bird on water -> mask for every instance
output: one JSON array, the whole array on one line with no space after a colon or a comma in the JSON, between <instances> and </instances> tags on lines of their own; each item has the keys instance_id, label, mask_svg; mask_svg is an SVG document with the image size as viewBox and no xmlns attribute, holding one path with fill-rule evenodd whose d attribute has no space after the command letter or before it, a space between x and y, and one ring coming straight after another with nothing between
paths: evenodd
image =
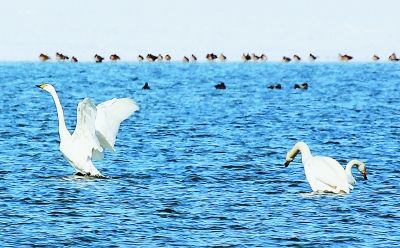
<instances>
[{"instance_id":1,"label":"bird on water","mask_svg":"<svg viewBox=\"0 0 400 248\"><path fill-rule=\"evenodd\" d=\"M303 142L297 142L289 152L287 153L285 161L285 167L287 167L294 159L298 153L301 153L303 166L307 181L308 181L311 188L314 192L346 193L349 193L354 188L355 180L351 172L351 167L356 166L366 180L367 178L365 164L357 160L353 160L348 163L345 170L334 158L323 156L313 156L308 145Z\"/></svg>"},{"instance_id":2,"label":"bird on water","mask_svg":"<svg viewBox=\"0 0 400 248\"><path fill-rule=\"evenodd\" d=\"M77 123L74 132L71 134L67 128L64 117L63 109L56 91L52 84L45 83L36 86L48 92L52 97L56 107L58 118L58 125L60 140L60 150L64 157L76 171L76 175L81 176L104 177L97 169L91 160L103 160L105 149L115 152L114 146L121 122L131 116L134 112L139 110L138 106L131 98L114 98L104 102L96 106L90 98L86 98L79 102L77 110Z\"/></svg>"}]
</instances>

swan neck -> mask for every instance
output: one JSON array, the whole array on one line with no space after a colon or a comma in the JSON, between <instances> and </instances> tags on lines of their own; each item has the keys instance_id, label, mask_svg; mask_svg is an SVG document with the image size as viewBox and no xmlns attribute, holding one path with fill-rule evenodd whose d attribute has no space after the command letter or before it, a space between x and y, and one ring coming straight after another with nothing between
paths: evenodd
<instances>
[{"instance_id":1,"label":"swan neck","mask_svg":"<svg viewBox=\"0 0 400 248\"><path fill-rule=\"evenodd\" d=\"M63 110L59 99L57 94L55 91L51 91L50 94L52 95L54 102L56 106L58 118L59 124L59 130L60 140L61 140L65 137L70 135L70 134L66 126L64 116Z\"/></svg>"},{"instance_id":2,"label":"swan neck","mask_svg":"<svg viewBox=\"0 0 400 248\"><path fill-rule=\"evenodd\" d=\"M354 163L354 161L350 161L346 166L345 171L347 175L352 176L352 168L358 164Z\"/></svg>"},{"instance_id":3,"label":"swan neck","mask_svg":"<svg viewBox=\"0 0 400 248\"><path fill-rule=\"evenodd\" d=\"M300 142L296 144L296 148L301 152L303 162L305 160L306 160L312 156L309 148L307 144L303 142Z\"/></svg>"}]
</instances>

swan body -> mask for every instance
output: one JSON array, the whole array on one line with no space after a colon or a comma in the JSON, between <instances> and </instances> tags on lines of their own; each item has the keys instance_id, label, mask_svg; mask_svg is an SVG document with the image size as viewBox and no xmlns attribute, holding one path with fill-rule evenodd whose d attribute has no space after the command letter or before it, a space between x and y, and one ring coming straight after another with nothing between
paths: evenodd
<instances>
[{"instance_id":1,"label":"swan body","mask_svg":"<svg viewBox=\"0 0 400 248\"><path fill-rule=\"evenodd\" d=\"M121 122L126 119L139 109L138 105L132 100L128 98L114 99L101 103L96 107L90 99L86 98L78 104L77 113L77 124L75 130L72 134L67 129L61 104L55 89L51 84L43 84L36 86L50 93L56 106L59 124L60 150L64 157L76 170L77 174L91 176L102 177L102 175L93 164L92 160L102 160L106 149L115 152L114 146L119 128Z\"/></svg>"},{"instance_id":2,"label":"swan body","mask_svg":"<svg viewBox=\"0 0 400 248\"><path fill-rule=\"evenodd\" d=\"M349 183L347 174L341 165L334 159L330 157L320 156L312 156L309 148L307 144L303 142L297 142L294 146L287 154L285 164L286 168L293 160L298 153L301 152L302 158L302 162L304 166L305 175L313 191L318 192L345 193L349 193L353 187L351 183Z\"/></svg>"}]
</instances>

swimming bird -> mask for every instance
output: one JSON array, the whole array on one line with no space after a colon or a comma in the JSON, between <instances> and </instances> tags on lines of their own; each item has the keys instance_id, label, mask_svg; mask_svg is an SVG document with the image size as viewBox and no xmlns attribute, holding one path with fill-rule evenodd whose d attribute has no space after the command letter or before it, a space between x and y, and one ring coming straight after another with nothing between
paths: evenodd
<instances>
[{"instance_id":1,"label":"swimming bird","mask_svg":"<svg viewBox=\"0 0 400 248\"><path fill-rule=\"evenodd\" d=\"M114 54L110 55L109 59L112 61L116 61L121 59L120 58L117 54Z\"/></svg>"},{"instance_id":2,"label":"swimming bird","mask_svg":"<svg viewBox=\"0 0 400 248\"><path fill-rule=\"evenodd\" d=\"M160 53L157 57L158 62L159 61L163 61L164 58L163 57Z\"/></svg>"},{"instance_id":3,"label":"swimming bird","mask_svg":"<svg viewBox=\"0 0 400 248\"><path fill-rule=\"evenodd\" d=\"M102 63L102 62L104 59L105 58L97 54L95 54L94 57L95 62L98 63Z\"/></svg>"},{"instance_id":4,"label":"swimming bird","mask_svg":"<svg viewBox=\"0 0 400 248\"><path fill-rule=\"evenodd\" d=\"M343 55L339 53L338 56L340 61L349 61L353 59L353 57L349 55L345 54L346 55Z\"/></svg>"},{"instance_id":5,"label":"swimming bird","mask_svg":"<svg viewBox=\"0 0 400 248\"><path fill-rule=\"evenodd\" d=\"M56 60L58 61L62 60L62 59L61 55L63 55L57 52L56 53Z\"/></svg>"},{"instance_id":6,"label":"swimming bird","mask_svg":"<svg viewBox=\"0 0 400 248\"><path fill-rule=\"evenodd\" d=\"M193 54L191 54L191 58L193 62L196 62L197 61L197 57Z\"/></svg>"},{"instance_id":7,"label":"swimming bird","mask_svg":"<svg viewBox=\"0 0 400 248\"><path fill-rule=\"evenodd\" d=\"M78 62L78 59L77 58L73 56L71 59L71 62L76 63Z\"/></svg>"},{"instance_id":8,"label":"swimming bird","mask_svg":"<svg viewBox=\"0 0 400 248\"><path fill-rule=\"evenodd\" d=\"M167 53L164 57L166 61L170 61L171 60L171 56L168 54Z\"/></svg>"},{"instance_id":9,"label":"swimming bird","mask_svg":"<svg viewBox=\"0 0 400 248\"><path fill-rule=\"evenodd\" d=\"M260 59L264 61L268 60L268 58L265 54L261 54L260 58L262 58Z\"/></svg>"},{"instance_id":10,"label":"swimming bird","mask_svg":"<svg viewBox=\"0 0 400 248\"><path fill-rule=\"evenodd\" d=\"M224 82L221 82L213 87L217 88L215 89L224 89L222 90L226 89L226 84L225 86Z\"/></svg>"},{"instance_id":11,"label":"swimming bird","mask_svg":"<svg viewBox=\"0 0 400 248\"><path fill-rule=\"evenodd\" d=\"M142 88L144 90L150 90L150 87L148 83L146 82Z\"/></svg>"},{"instance_id":12,"label":"swimming bird","mask_svg":"<svg viewBox=\"0 0 400 248\"><path fill-rule=\"evenodd\" d=\"M152 62L156 61L158 57L152 54L147 54L147 56L146 57L149 62Z\"/></svg>"},{"instance_id":13,"label":"swimming bird","mask_svg":"<svg viewBox=\"0 0 400 248\"><path fill-rule=\"evenodd\" d=\"M365 180L367 180L367 177L366 166L362 161L356 160L352 160L350 161L349 161L345 168L345 171L348 179L348 183L352 185L353 185L357 182L356 181L353 176L352 172L352 168L355 167L356 167L359 172L361 173Z\"/></svg>"},{"instance_id":14,"label":"swimming bird","mask_svg":"<svg viewBox=\"0 0 400 248\"><path fill-rule=\"evenodd\" d=\"M251 58L253 61L257 61L261 58L258 56L254 53L251 54Z\"/></svg>"},{"instance_id":15,"label":"swimming bird","mask_svg":"<svg viewBox=\"0 0 400 248\"><path fill-rule=\"evenodd\" d=\"M146 57L146 58L148 62L152 62L156 61L157 58L158 57L152 54L148 53Z\"/></svg>"},{"instance_id":16,"label":"swimming bird","mask_svg":"<svg viewBox=\"0 0 400 248\"><path fill-rule=\"evenodd\" d=\"M267 87L269 89L276 89L281 90L282 88L281 84L274 84Z\"/></svg>"},{"instance_id":17,"label":"swimming bird","mask_svg":"<svg viewBox=\"0 0 400 248\"><path fill-rule=\"evenodd\" d=\"M69 58L69 57L57 52L56 53L56 60L58 61L62 61L70 59Z\"/></svg>"},{"instance_id":18,"label":"swimming bird","mask_svg":"<svg viewBox=\"0 0 400 248\"><path fill-rule=\"evenodd\" d=\"M307 90L308 88L308 83L307 82L300 84L296 84L294 85L294 89L296 89Z\"/></svg>"},{"instance_id":19,"label":"swimming bird","mask_svg":"<svg viewBox=\"0 0 400 248\"><path fill-rule=\"evenodd\" d=\"M252 59L251 58L251 57L248 52L247 54L243 53L241 58L242 58L243 61L246 62Z\"/></svg>"},{"instance_id":20,"label":"swimming bird","mask_svg":"<svg viewBox=\"0 0 400 248\"><path fill-rule=\"evenodd\" d=\"M310 53L309 56L309 60L311 61L315 61L317 58L318 57Z\"/></svg>"},{"instance_id":21,"label":"swimming bird","mask_svg":"<svg viewBox=\"0 0 400 248\"><path fill-rule=\"evenodd\" d=\"M372 60L376 61L380 60L380 57L378 55L374 54L372 57Z\"/></svg>"},{"instance_id":22,"label":"swimming bird","mask_svg":"<svg viewBox=\"0 0 400 248\"><path fill-rule=\"evenodd\" d=\"M312 156L309 147L306 143L302 142L297 142L294 146L287 154L285 162L285 167L287 167L293 160L300 151L302 158L302 162L304 167L304 171L307 179L311 187L314 192L327 192L338 193L342 192L349 193L353 186L349 182L345 171L341 165L334 159L330 157L322 156Z\"/></svg>"},{"instance_id":23,"label":"swimming bird","mask_svg":"<svg viewBox=\"0 0 400 248\"><path fill-rule=\"evenodd\" d=\"M293 55L293 60L296 61L301 61L301 57L296 54Z\"/></svg>"},{"instance_id":24,"label":"swimming bird","mask_svg":"<svg viewBox=\"0 0 400 248\"><path fill-rule=\"evenodd\" d=\"M282 61L287 63L291 61L291 59L289 57L283 56Z\"/></svg>"},{"instance_id":25,"label":"swimming bird","mask_svg":"<svg viewBox=\"0 0 400 248\"><path fill-rule=\"evenodd\" d=\"M213 60L217 59L217 55L216 55L212 53L206 55L206 59L209 61L213 61Z\"/></svg>"},{"instance_id":26,"label":"swimming bird","mask_svg":"<svg viewBox=\"0 0 400 248\"><path fill-rule=\"evenodd\" d=\"M225 62L227 58L222 52L219 56L219 60L223 62L224 60Z\"/></svg>"},{"instance_id":27,"label":"swimming bird","mask_svg":"<svg viewBox=\"0 0 400 248\"><path fill-rule=\"evenodd\" d=\"M44 62L50 59L50 57L49 56L42 53L39 55L39 60L42 62Z\"/></svg>"},{"instance_id":28,"label":"swimming bird","mask_svg":"<svg viewBox=\"0 0 400 248\"><path fill-rule=\"evenodd\" d=\"M132 100L128 98L112 99L95 106L89 98L86 98L78 104L77 113L77 123L74 132L71 134L68 130L65 123L63 111L61 104L55 89L51 84L44 83L36 86L50 93L55 103L59 122L60 150L64 157L75 169L78 175L99 177L103 177L93 164L92 160L102 160L104 157L104 151L107 149L111 151L115 151L114 146L119 128L121 123L139 109L138 105Z\"/></svg>"},{"instance_id":29,"label":"swimming bird","mask_svg":"<svg viewBox=\"0 0 400 248\"><path fill-rule=\"evenodd\" d=\"M399 57L398 59L395 53L393 53L389 56L388 60L391 61L392 61L396 62L400 60Z\"/></svg>"},{"instance_id":30,"label":"swimming bird","mask_svg":"<svg viewBox=\"0 0 400 248\"><path fill-rule=\"evenodd\" d=\"M182 60L182 62L187 63L189 62L189 58L185 56L184 56Z\"/></svg>"},{"instance_id":31,"label":"swimming bird","mask_svg":"<svg viewBox=\"0 0 400 248\"><path fill-rule=\"evenodd\" d=\"M139 60L137 61L143 61L144 59L145 58L141 55L138 55L137 59Z\"/></svg>"}]
</instances>

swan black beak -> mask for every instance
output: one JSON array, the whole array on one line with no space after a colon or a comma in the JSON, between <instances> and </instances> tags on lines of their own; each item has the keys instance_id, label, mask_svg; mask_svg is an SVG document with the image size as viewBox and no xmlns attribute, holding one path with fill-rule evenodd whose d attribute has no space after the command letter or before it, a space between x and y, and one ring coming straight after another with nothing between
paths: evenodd
<instances>
[{"instance_id":1,"label":"swan black beak","mask_svg":"<svg viewBox=\"0 0 400 248\"><path fill-rule=\"evenodd\" d=\"M365 180L367 180L367 176L366 172L363 172L362 174Z\"/></svg>"},{"instance_id":2,"label":"swan black beak","mask_svg":"<svg viewBox=\"0 0 400 248\"><path fill-rule=\"evenodd\" d=\"M43 89L46 85L44 82L43 84L37 85L35 86L41 89Z\"/></svg>"},{"instance_id":3,"label":"swan black beak","mask_svg":"<svg viewBox=\"0 0 400 248\"><path fill-rule=\"evenodd\" d=\"M286 166L287 168L290 163L290 161L285 161L284 166L285 164L285 168Z\"/></svg>"},{"instance_id":4,"label":"swan black beak","mask_svg":"<svg viewBox=\"0 0 400 248\"><path fill-rule=\"evenodd\" d=\"M41 88L41 85L35 85L36 87Z\"/></svg>"}]
</instances>

